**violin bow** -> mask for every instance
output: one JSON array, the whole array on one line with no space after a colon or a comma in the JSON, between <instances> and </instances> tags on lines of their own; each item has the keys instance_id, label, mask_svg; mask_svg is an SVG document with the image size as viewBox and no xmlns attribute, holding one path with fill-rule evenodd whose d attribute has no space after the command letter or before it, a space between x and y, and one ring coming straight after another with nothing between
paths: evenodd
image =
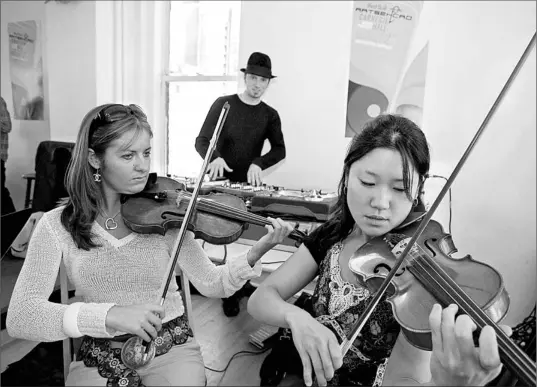
<instances>
[{"instance_id":1,"label":"violin bow","mask_svg":"<svg viewBox=\"0 0 537 387\"><path fill-rule=\"evenodd\" d=\"M398 271L412 248L427 226L437 208L452 185L454 181L486 127L529 55L536 41L536 34L534 33L532 38L504 86L495 101L469 145L453 171L451 175L432 205L430 209L423 218L417 230L402 253L396 260L393 267L372 299L358 320L354 325L351 331L350 339L346 339L341 343L340 348L344 357L360 333L364 326L390 285L392 279ZM532 379L531 383L536 382Z\"/></svg>"},{"instance_id":2,"label":"violin bow","mask_svg":"<svg viewBox=\"0 0 537 387\"><path fill-rule=\"evenodd\" d=\"M181 225L178 237L176 239L172 252L173 259L169 263L167 270L168 274L162 286L162 292L160 302L161 307L164 304L165 298L171 281L174 275L174 270L178 260L180 251L187 229L189 223L192 217L197 201L200 189L204 179L209 162L212 156L230 108L229 102L225 102L223 106L214 132L209 145L205 158L192 194L191 194L189 203Z\"/></svg>"},{"instance_id":3,"label":"violin bow","mask_svg":"<svg viewBox=\"0 0 537 387\"><path fill-rule=\"evenodd\" d=\"M161 287L162 291L159 305L163 306L169 286L171 282L179 256L180 251L187 229L189 223L192 217L197 201L199 190L204 180L204 176L213 153L223 126L227 117L230 107L229 103L225 102L222 109L214 132L210 142L208 150L204 159L200 173L189 203L178 235L175 241L172 252L173 259L170 260L167 269L167 273L164 279ZM144 361L150 352L150 344L145 346L145 350L143 356Z\"/></svg>"},{"instance_id":4,"label":"violin bow","mask_svg":"<svg viewBox=\"0 0 537 387\"><path fill-rule=\"evenodd\" d=\"M212 156L230 108L229 102L225 102L223 106L209 145L199 176L182 222L179 233L175 241L172 252L173 259L169 261L166 273L161 286L162 293L160 298L159 305L163 307L169 286L174 275L174 270L178 260L181 247L190 221L194 212L200 188L204 180L204 176L206 172L209 162ZM147 365L147 360L151 355L151 350L153 339L147 344L142 345L145 347L142 356L142 361L136 366ZM157 179L155 174L148 179L148 184L152 184L152 179ZM129 335L121 335L122 338ZM189 290L184 290L185 294ZM132 366L126 365L130 368Z\"/></svg>"}]
</instances>

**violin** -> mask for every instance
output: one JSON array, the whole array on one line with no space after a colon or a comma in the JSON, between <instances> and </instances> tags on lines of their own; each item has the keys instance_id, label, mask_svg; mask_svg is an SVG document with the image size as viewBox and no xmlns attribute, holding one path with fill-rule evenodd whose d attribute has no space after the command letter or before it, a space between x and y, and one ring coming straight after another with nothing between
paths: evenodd
<instances>
[{"instance_id":1,"label":"violin","mask_svg":"<svg viewBox=\"0 0 537 387\"><path fill-rule=\"evenodd\" d=\"M182 183L170 178L151 174L148 183L142 192L125 198L121 208L122 217L127 227L138 233L158 233L163 235L171 228L178 228L182 225L188 205L192 197L191 193L187 191L186 186ZM193 232L195 237L216 245L233 243L238 239L249 224L263 226L272 224L267 218L248 212L244 201L237 196L221 193L211 193L206 195L201 195L197 200L196 208L188 225L187 229ZM306 234L296 228L289 234L289 238L295 240L297 244L301 243Z\"/></svg>"},{"instance_id":2,"label":"violin","mask_svg":"<svg viewBox=\"0 0 537 387\"><path fill-rule=\"evenodd\" d=\"M509 299L501 274L491 266L475 260L469 255L459 259L450 256L458 251L450 234L445 233L440 223L431 220L412 248L406 260L390 282L386 299L392 306L396 320L400 323L402 331L410 343L421 349L432 351L432 344L428 318L434 304L439 303L445 307L454 303L460 306L460 313L468 314L479 328L501 321L509 310ZM373 294L377 292L385 277L416 231L420 223L413 222L409 225L395 230L380 237L374 238L360 247L350 258L349 267L366 285ZM503 334L500 341L508 337Z\"/></svg>"},{"instance_id":3,"label":"violin","mask_svg":"<svg viewBox=\"0 0 537 387\"><path fill-rule=\"evenodd\" d=\"M486 117L430 209L414 219L407 219L402 226L382 236L374 238L360 247L349 259L349 269L372 290L373 298L340 346L343 356L347 353L376 306L385 295L404 334L410 343L416 347L426 350L432 350L431 332L428 321L433 305L439 302L444 308L451 304L458 304L460 314L467 314L474 322L478 328L474 334L474 342L478 333L487 325L495 330L502 363L526 385L534 385L537 375L535 362L518 346L509 337L497 324L506 314L509 308L509 298L500 273L487 264L472 259L470 254L458 260L451 257L457 250L450 235L444 232L440 224L431 218L462 167L483 131L535 44L536 38L535 32L532 38Z\"/></svg>"}]
</instances>

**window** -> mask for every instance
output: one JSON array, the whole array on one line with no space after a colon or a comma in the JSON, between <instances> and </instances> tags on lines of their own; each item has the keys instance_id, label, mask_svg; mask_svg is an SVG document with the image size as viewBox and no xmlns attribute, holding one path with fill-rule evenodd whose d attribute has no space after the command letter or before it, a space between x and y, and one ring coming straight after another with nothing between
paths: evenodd
<instances>
[{"instance_id":1,"label":"window","mask_svg":"<svg viewBox=\"0 0 537 387\"><path fill-rule=\"evenodd\" d=\"M169 56L169 72L164 78L167 91L167 111L168 117L167 140L167 173L176 176L197 177L203 161L194 148L195 139L198 135L207 113L214 100L220 96L237 92L238 86L238 63L240 12L241 1L174 1L170 1Z\"/></svg>"}]
</instances>

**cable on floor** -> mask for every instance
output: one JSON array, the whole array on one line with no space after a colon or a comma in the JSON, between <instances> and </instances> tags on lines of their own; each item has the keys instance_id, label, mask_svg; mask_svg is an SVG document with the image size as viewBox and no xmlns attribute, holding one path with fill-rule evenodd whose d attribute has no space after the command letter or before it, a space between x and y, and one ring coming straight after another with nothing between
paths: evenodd
<instances>
[{"instance_id":1,"label":"cable on floor","mask_svg":"<svg viewBox=\"0 0 537 387\"><path fill-rule=\"evenodd\" d=\"M231 357L224 369L220 370L216 370L211 368L207 366L205 366L205 368L213 372L221 373L225 373L230 365L231 363L237 355L241 354L252 355L258 355L264 353L270 349L271 349L271 347L267 347L261 351L251 351L243 350L236 353Z\"/></svg>"}]
</instances>

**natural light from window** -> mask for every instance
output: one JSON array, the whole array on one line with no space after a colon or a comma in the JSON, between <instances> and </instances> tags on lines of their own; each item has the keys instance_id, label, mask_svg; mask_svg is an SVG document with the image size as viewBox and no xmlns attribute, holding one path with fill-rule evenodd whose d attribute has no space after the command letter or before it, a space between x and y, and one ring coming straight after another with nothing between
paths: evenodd
<instances>
[{"instance_id":1,"label":"natural light from window","mask_svg":"<svg viewBox=\"0 0 537 387\"><path fill-rule=\"evenodd\" d=\"M203 161L193 145L211 105L219 96L236 93L238 88L237 77L239 68L238 59L241 1L171 1L170 18L170 38L169 73L165 78L168 90L168 160L167 173L179 177L197 177Z\"/></svg>"}]
</instances>

